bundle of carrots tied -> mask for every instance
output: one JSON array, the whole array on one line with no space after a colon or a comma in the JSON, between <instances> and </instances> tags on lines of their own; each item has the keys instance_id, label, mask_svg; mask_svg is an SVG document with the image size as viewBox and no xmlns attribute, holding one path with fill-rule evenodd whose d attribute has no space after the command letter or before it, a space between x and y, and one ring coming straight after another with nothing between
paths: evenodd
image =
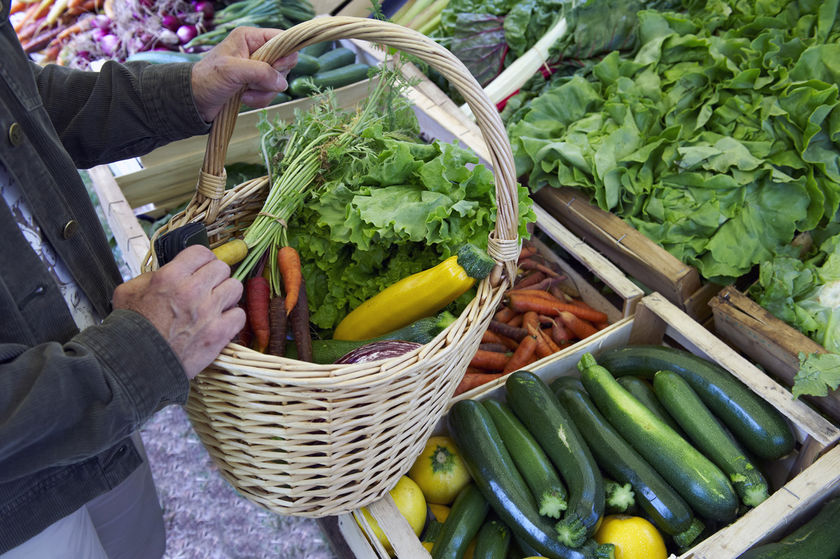
<instances>
[{"instance_id":1,"label":"bundle of carrots tied","mask_svg":"<svg viewBox=\"0 0 840 559\"><path fill-rule=\"evenodd\" d=\"M268 262L264 261L256 267L254 275L246 280L242 304L247 316L246 325L232 341L260 352L278 356L286 356L287 333L291 332L296 351L295 359L312 362L312 339L309 322L309 310L299 253L292 246L283 246L276 252L276 266L282 281L282 289L277 285L271 286Z\"/></svg>"},{"instance_id":2,"label":"bundle of carrots tied","mask_svg":"<svg viewBox=\"0 0 840 559\"><path fill-rule=\"evenodd\" d=\"M26 53L43 52L45 62L57 62L58 55L63 45L72 35L88 28L91 20L82 15L98 13L103 9L104 0L12 0L9 15L22 14L14 19L14 29Z\"/></svg>"},{"instance_id":3,"label":"bundle of carrots tied","mask_svg":"<svg viewBox=\"0 0 840 559\"><path fill-rule=\"evenodd\" d=\"M540 254L535 243L528 241L524 245L519 255L517 277L493 317L470 364L455 393L457 395L512 373L594 334L608 325L608 318L606 314L593 308L582 300L576 288L557 264Z\"/></svg>"}]
</instances>

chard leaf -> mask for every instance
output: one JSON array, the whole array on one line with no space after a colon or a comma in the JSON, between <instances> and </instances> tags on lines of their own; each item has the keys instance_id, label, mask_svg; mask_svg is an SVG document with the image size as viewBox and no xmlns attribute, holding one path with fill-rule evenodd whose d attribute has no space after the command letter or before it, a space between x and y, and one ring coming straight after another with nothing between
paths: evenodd
<instances>
[{"instance_id":1,"label":"chard leaf","mask_svg":"<svg viewBox=\"0 0 840 559\"><path fill-rule=\"evenodd\" d=\"M827 395L829 390L835 390L840 384L840 355L833 353L816 353L808 355L799 353L800 369L794 377L794 384L791 390L795 399L805 395L823 397Z\"/></svg>"}]
</instances>

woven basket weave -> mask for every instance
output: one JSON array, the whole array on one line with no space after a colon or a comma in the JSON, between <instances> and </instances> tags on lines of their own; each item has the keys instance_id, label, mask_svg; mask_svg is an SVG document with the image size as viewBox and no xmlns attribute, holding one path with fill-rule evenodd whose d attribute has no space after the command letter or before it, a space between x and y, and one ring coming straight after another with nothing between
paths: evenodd
<instances>
[{"instance_id":1,"label":"woven basket weave","mask_svg":"<svg viewBox=\"0 0 840 559\"><path fill-rule=\"evenodd\" d=\"M498 212L488 251L498 263L490 277L479 283L476 296L458 319L431 342L405 355L377 362L347 365L319 365L264 354L230 343L210 366L193 380L186 409L194 428L225 479L246 498L271 511L285 515L316 517L341 514L362 507L384 496L408 470L448 404L513 273L519 250L516 180L510 144L498 113L464 65L447 50L416 31L378 20L344 17L322 17L300 24L269 40L252 58L270 63L307 45L323 41L352 38L382 43L423 59L447 77L469 103L489 148L496 185ZM156 235L189 222L203 221L207 225L212 247L240 235L260 210L268 188L268 177L251 180L225 192L224 161L239 107L239 96L229 101L212 126L195 196L184 211L171 219ZM145 270L157 268L153 253L145 261Z\"/></svg>"}]
</instances>

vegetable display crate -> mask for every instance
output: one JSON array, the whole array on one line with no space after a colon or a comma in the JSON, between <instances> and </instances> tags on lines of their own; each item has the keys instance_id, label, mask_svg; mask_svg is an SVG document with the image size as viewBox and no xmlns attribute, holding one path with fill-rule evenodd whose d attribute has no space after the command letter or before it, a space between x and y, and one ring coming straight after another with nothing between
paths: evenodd
<instances>
[{"instance_id":1,"label":"vegetable display crate","mask_svg":"<svg viewBox=\"0 0 840 559\"><path fill-rule=\"evenodd\" d=\"M723 287L711 282L704 282L696 268L682 262L619 217L590 203L588 195L570 187L558 188L544 187L534 194L534 199L568 228L615 263L626 273L653 291L661 294L694 319L702 323L711 317L711 310L708 305L709 301Z\"/></svg>"},{"instance_id":2,"label":"vegetable display crate","mask_svg":"<svg viewBox=\"0 0 840 559\"><path fill-rule=\"evenodd\" d=\"M826 353L826 349L822 346L772 314L743 292L728 285L709 301L713 315L715 331L719 337L763 367L783 384L789 387L794 385L794 377L799 370L799 354ZM840 424L840 391L832 390L824 397L802 397L805 401L832 419L836 424Z\"/></svg>"},{"instance_id":3,"label":"vegetable display crate","mask_svg":"<svg viewBox=\"0 0 840 559\"><path fill-rule=\"evenodd\" d=\"M840 449L831 450L840 438L840 430L802 402L792 400L789 392L659 294L655 293L642 298L633 316L580 343L574 352L557 356L530 370L547 382L565 375L578 376L576 365L584 353L590 353L596 357L604 351L629 345L661 344L679 347L717 364L730 372L784 415L792 426L797 441L795 452L775 463L768 477L772 492L769 498L726 527L711 535L680 555L678 559L713 559L734 558L747 549L788 525L791 513L810 506L840 484ZM398 510L388 494L367 508L380 526L400 558L430 557ZM345 540L359 559L384 559L388 556L359 510L339 518L339 526ZM490 387L472 395L476 399L492 398L504 401L505 387ZM435 434L446 433L446 417L435 428Z\"/></svg>"}]
</instances>

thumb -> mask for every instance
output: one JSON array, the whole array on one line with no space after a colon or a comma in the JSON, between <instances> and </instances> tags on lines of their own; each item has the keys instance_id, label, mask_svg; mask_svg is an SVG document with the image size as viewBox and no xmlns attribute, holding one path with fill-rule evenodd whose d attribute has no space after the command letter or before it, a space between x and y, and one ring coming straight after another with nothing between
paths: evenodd
<instances>
[{"instance_id":1,"label":"thumb","mask_svg":"<svg viewBox=\"0 0 840 559\"><path fill-rule=\"evenodd\" d=\"M287 82L283 73L277 71L270 65L264 62L251 60L241 60L234 67L233 81L237 82L245 86L246 89L277 92L283 90L287 87Z\"/></svg>"}]
</instances>

